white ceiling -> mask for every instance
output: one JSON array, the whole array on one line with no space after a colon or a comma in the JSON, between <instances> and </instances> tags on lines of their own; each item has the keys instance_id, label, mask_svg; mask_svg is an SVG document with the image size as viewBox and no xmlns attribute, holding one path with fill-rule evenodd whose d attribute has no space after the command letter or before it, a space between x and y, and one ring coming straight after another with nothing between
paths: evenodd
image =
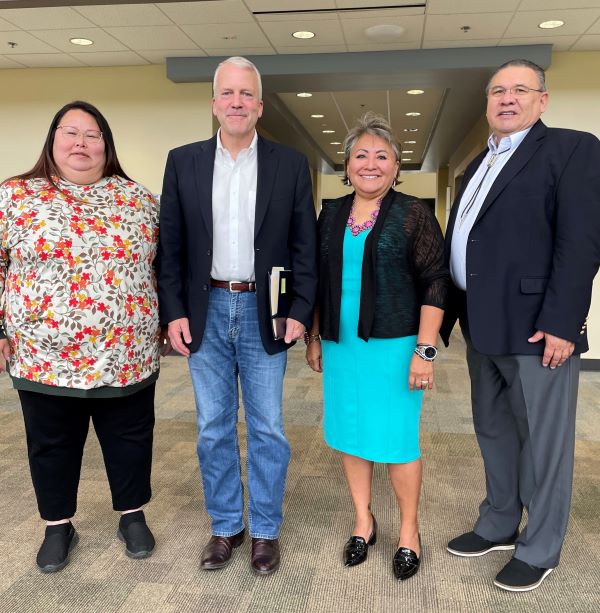
<instances>
[{"instance_id":1,"label":"white ceiling","mask_svg":"<svg viewBox=\"0 0 600 613\"><path fill-rule=\"evenodd\" d=\"M429 0L421 2L401 0L210 0L209 1L85 6L60 6L41 8L0 8L0 68L72 66L127 65L164 63L167 57L317 53L535 44L552 44L556 50L600 50L600 0ZM405 31L398 39L374 41L365 36L365 28L379 24L400 25ZM554 30L541 30L537 24L548 19L563 19L566 25ZM316 36L309 40L294 39L291 35L295 30L311 30ZM69 38L89 38L95 43L87 47L78 47L69 42Z\"/></svg>"},{"instance_id":2,"label":"white ceiling","mask_svg":"<svg viewBox=\"0 0 600 613\"><path fill-rule=\"evenodd\" d=\"M59 1L37 0L37 4L54 4L43 8L2 8L9 0L0 1L0 71L13 68L144 65L165 63L167 57L247 56L357 52L551 44L555 50L600 50L600 0L379 0L218 0L128 4L84 5L86 0ZM363 110L377 110L389 118L402 140L417 140L403 147L414 152L405 156L417 169L423 161L436 128L436 119L444 99L444 88L427 87L424 96L406 95L406 88L370 91L348 81L347 90L355 86L363 91L315 91L312 98L297 98L293 89L277 90L279 98L332 165L339 165L343 158L340 146L330 144L342 140L348 127ZM398 38L373 41L364 33L367 27L384 24L400 26L404 31ZM566 25L553 30L539 29L538 23L560 18ZM297 29L315 32L315 38L304 41L291 36ZM86 47L72 45L70 38L89 38L95 43ZM323 121L310 118L312 113L325 114ZM409 111L421 112L418 118L406 117ZM409 127L419 128L417 133L404 134ZM328 135L322 133L322 129L334 129L335 133Z\"/></svg>"}]
</instances>

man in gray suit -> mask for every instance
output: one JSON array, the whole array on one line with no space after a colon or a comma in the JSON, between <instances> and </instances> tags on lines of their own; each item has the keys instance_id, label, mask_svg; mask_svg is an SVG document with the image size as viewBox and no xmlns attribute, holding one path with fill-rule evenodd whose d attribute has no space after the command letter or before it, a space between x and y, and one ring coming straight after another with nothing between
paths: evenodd
<instances>
[{"instance_id":1,"label":"man in gray suit","mask_svg":"<svg viewBox=\"0 0 600 613\"><path fill-rule=\"evenodd\" d=\"M487 87L487 118L492 131L487 148L469 166L450 216L446 240L446 254L453 282L441 334L446 343L458 317L466 341L474 425L485 466L486 492L474 529L448 542L448 551L458 556L480 556L496 550L514 550L514 556L496 577L495 585L509 591L535 590L558 564L569 516L574 454L575 418L580 356L587 348L586 324L594 278L600 263L600 141L589 133L546 127L540 120L548 101L543 69L523 59L505 63L494 73ZM524 506L528 510L526 526L518 533Z\"/></svg>"}]
</instances>

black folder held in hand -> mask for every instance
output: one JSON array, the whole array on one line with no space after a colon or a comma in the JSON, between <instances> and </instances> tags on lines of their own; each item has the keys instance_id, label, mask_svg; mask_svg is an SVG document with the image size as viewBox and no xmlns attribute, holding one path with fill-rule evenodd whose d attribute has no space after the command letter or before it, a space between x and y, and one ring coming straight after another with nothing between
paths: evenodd
<instances>
[{"instance_id":1,"label":"black folder held in hand","mask_svg":"<svg viewBox=\"0 0 600 613\"><path fill-rule=\"evenodd\" d=\"M273 267L269 273L269 292L273 334L275 341L285 337L286 323L290 308L292 299L292 271L281 267Z\"/></svg>"}]
</instances>

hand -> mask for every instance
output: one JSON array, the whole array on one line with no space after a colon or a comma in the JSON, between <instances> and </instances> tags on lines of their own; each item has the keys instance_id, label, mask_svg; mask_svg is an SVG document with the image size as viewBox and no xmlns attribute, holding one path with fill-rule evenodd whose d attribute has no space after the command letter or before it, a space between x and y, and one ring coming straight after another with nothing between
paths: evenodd
<instances>
[{"instance_id":1,"label":"hand","mask_svg":"<svg viewBox=\"0 0 600 613\"><path fill-rule=\"evenodd\" d=\"M290 343L303 337L305 330L305 326L301 323L291 318L286 318L286 331L284 339L285 343Z\"/></svg>"},{"instance_id":2,"label":"hand","mask_svg":"<svg viewBox=\"0 0 600 613\"><path fill-rule=\"evenodd\" d=\"M7 371L7 364L9 360L10 356L10 345L8 339L0 339L0 372Z\"/></svg>"},{"instance_id":3,"label":"hand","mask_svg":"<svg viewBox=\"0 0 600 613\"><path fill-rule=\"evenodd\" d=\"M190 353L189 349L185 345L184 343L191 344L192 338L189 329L189 322L188 318L181 318L173 321L168 324L168 337L173 349L185 357L189 357Z\"/></svg>"},{"instance_id":4,"label":"hand","mask_svg":"<svg viewBox=\"0 0 600 613\"><path fill-rule=\"evenodd\" d=\"M317 340L313 340L307 345L306 350L306 359L307 363L313 371L318 372L322 372L322 352L321 343Z\"/></svg>"},{"instance_id":5,"label":"hand","mask_svg":"<svg viewBox=\"0 0 600 613\"><path fill-rule=\"evenodd\" d=\"M552 335L538 330L535 334L528 339L528 343L536 343L545 338L545 347L542 359L542 366L546 367L550 366L551 370L562 365L572 355L575 346L573 342Z\"/></svg>"},{"instance_id":6,"label":"hand","mask_svg":"<svg viewBox=\"0 0 600 613\"><path fill-rule=\"evenodd\" d=\"M429 362L414 354L411 360L408 384L411 391L425 390L427 389L431 390L433 387L434 378L433 367L433 362Z\"/></svg>"},{"instance_id":7,"label":"hand","mask_svg":"<svg viewBox=\"0 0 600 613\"><path fill-rule=\"evenodd\" d=\"M159 341L160 355L164 357L170 353L172 349L172 345L168 335L168 332L166 328L160 329L159 337Z\"/></svg>"}]
</instances>

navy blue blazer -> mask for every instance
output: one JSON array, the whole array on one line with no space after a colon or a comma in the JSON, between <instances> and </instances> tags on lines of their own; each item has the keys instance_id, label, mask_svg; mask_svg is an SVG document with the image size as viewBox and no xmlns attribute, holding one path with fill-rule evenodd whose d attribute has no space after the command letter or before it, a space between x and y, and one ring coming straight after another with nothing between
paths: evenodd
<instances>
[{"instance_id":1,"label":"navy blue blazer","mask_svg":"<svg viewBox=\"0 0 600 613\"><path fill-rule=\"evenodd\" d=\"M291 345L273 340L268 293L268 272L274 265L292 269L294 294L289 315L308 327L311 323L317 287L317 232L310 174L306 157L285 146L268 141L259 136L257 144L257 187L254 234L255 272L260 334L265 349L270 355L286 349ZM217 137L186 145L170 151L166 165L161 202L158 256L158 289L161 325L183 317L189 318L192 339L189 348L193 352L199 348L204 332L208 306L213 242L212 198L213 172Z\"/></svg>"},{"instance_id":2,"label":"navy blue blazer","mask_svg":"<svg viewBox=\"0 0 600 613\"><path fill-rule=\"evenodd\" d=\"M466 258L467 287L466 300L468 326L472 344L479 352L490 355L515 354L543 354L544 342L531 344L526 341L537 329L574 342L576 355L588 350L586 320L591 301L593 279L600 264L600 141L592 134L573 130L548 128L538 120L497 177L485 199L468 239ZM483 151L466 169L461 189L452 207L445 240L445 259L449 265L452 235L462 193L488 151ZM442 337L447 346L450 333L459 315L460 301L458 290L452 285L441 331Z\"/></svg>"}]
</instances>

